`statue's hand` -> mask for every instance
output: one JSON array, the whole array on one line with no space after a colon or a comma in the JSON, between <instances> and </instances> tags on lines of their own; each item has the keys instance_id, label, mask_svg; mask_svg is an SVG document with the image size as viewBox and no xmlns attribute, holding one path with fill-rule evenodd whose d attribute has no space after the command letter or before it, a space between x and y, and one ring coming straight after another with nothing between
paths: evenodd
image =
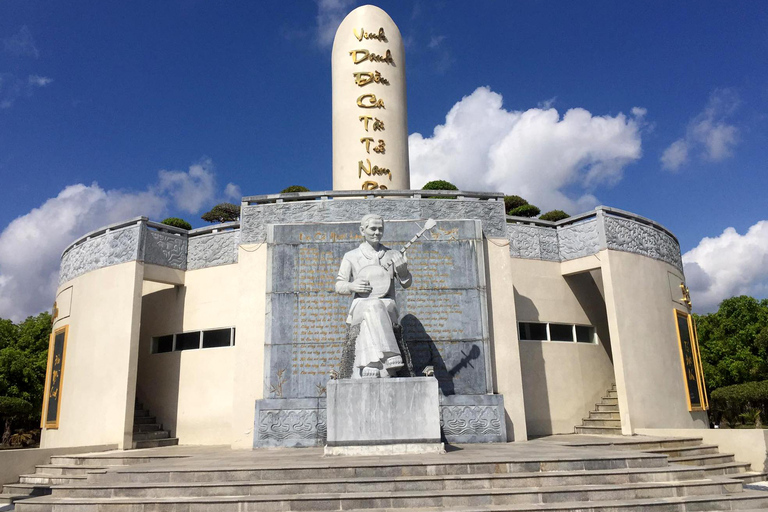
<instances>
[{"instance_id":1,"label":"statue's hand","mask_svg":"<svg viewBox=\"0 0 768 512\"><path fill-rule=\"evenodd\" d=\"M351 292L358 293L368 293L372 291L372 288L368 280L362 279L357 279L351 283L350 282L349 288Z\"/></svg>"},{"instance_id":2,"label":"statue's hand","mask_svg":"<svg viewBox=\"0 0 768 512\"><path fill-rule=\"evenodd\" d=\"M408 272L407 267L407 259L404 255L397 251L395 251L391 257L393 265L395 271L398 276L407 276Z\"/></svg>"}]
</instances>

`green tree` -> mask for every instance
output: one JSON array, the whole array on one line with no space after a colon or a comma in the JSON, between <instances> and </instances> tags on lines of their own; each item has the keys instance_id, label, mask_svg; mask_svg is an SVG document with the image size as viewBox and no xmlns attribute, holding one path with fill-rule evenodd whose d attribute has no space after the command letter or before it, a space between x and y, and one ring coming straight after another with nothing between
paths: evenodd
<instances>
[{"instance_id":1,"label":"green tree","mask_svg":"<svg viewBox=\"0 0 768 512\"><path fill-rule=\"evenodd\" d=\"M175 217L170 217L163 220L162 223L163 224L171 226L188 230L193 229L190 223L183 219Z\"/></svg>"},{"instance_id":2,"label":"green tree","mask_svg":"<svg viewBox=\"0 0 768 512\"><path fill-rule=\"evenodd\" d=\"M525 204L511 210L507 212L508 215L520 217L529 217L527 218L535 217L540 214L540 209L533 205L529 204Z\"/></svg>"},{"instance_id":3,"label":"green tree","mask_svg":"<svg viewBox=\"0 0 768 512\"><path fill-rule=\"evenodd\" d=\"M284 189L280 192L281 194L285 193L302 192L307 192L311 191L307 188L299 185L293 185Z\"/></svg>"},{"instance_id":4,"label":"green tree","mask_svg":"<svg viewBox=\"0 0 768 512\"><path fill-rule=\"evenodd\" d=\"M213 207L210 211L203 214L201 218L207 222L216 223L221 223L235 221L239 219L240 215L240 206L229 203L220 203Z\"/></svg>"},{"instance_id":5,"label":"green tree","mask_svg":"<svg viewBox=\"0 0 768 512\"><path fill-rule=\"evenodd\" d=\"M768 380L768 299L759 300L748 296L740 296L727 299L722 302L717 312L705 315L694 315L696 322L706 383L710 391L721 387L753 381Z\"/></svg>"},{"instance_id":6,"label":"green tree","mask_svg":"<svg viewBox=\"0 0 768 512\"><path fill-rule=\"evenodd\" d=\"M517 195L505 195L504 198L505 207L505 211L508 212L514 209L528 204L528 201Z\"/></svg>"},{"instance_id":7,"label":"green tree","mask_svg":"<svg viewBox=\"0 0 768 512\"><path fill-rule=\"evenodd\" d=\"M455 185L447 181L443 180L434 180L429 182L422 187L422 190L459 190Z\"/></svg>"},{"instance_id":8,"label":"green tree","mask_svg":"<svg viewBox=\"0 0 768 512\"><path fill-rule=\"evenodd\" d=\"M565 219L571 217L567 213L561 210L552 210L543 214L538 218L541 220L553 221L553 222Z\"/></svg>"},{"instance_id":9,"label":"green tree","mask_svg":"<svg viewBox=\"0 0 768 512\"><path fill-rule=\"evenodd\" d=\"M0 416L5 423L5 433L10 435L10 422L17 422L28 428L33 428L39 423L44 391L44 386L49 338L51 331L51 317L49 313L42 313L15 325L8 320L0 319L0 401L4 404L0 409Z\"/></svg>"}]
</instances>

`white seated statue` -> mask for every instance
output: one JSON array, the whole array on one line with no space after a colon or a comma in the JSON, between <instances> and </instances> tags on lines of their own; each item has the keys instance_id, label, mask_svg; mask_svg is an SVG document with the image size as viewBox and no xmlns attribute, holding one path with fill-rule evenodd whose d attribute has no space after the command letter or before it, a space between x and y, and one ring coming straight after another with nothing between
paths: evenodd
<instances>
[{"instance_id":1,"label":"white seated statue","mask_svg":"<svg viewBox=\"0 0 768 512\"><path fill-rule=\"evenodd\" d=\"M344 254L335 285L336 292L345 295L354 294L347 321L350 327L359 326L359 334L356 339L352 378L367 378L392 377L403 365L403 360L393 328L398 321L398 312L395 300L395 277L405 289L412 285L412 276L408 270L406 257L398 251L391 250L380 243L384 228L384 220L380 215L370 214L363 217L359 229L365 240L359 247Z\"/></svg>"}]
</instances>

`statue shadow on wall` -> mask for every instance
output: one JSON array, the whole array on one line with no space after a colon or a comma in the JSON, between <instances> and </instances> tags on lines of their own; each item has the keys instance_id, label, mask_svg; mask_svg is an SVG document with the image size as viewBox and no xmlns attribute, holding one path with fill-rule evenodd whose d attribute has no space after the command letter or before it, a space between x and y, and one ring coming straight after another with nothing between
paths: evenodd
<instances>
[{"instance_id":1,"label":"statue shadow on wall","mask_svg":"<svg viewBox=\"0 0 768 512\"><path fill-rule=\"evenodd\" d=\"M410 352L415 376L422 376L425 368L429 366L433 366L441 394L445 396L455 394L454 378L461 370L474 367L473 361L481 357L481 350L477 345L473 345L467 350L461 350L461 357L457 363L448 368L445 361L436 344L417 317L411 314L406 314L400 322L404 330L403 334ZM397 375L404 377L408 376L406 370Z\"/></svg>"}]
</instances>

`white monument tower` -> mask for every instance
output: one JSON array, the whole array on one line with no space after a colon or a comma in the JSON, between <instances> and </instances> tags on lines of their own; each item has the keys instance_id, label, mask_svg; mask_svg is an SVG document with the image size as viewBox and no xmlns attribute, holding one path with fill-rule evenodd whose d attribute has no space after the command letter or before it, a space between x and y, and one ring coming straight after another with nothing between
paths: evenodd
<instances>
[{"instance_id":1,"label":"white monument tower","mask_svg":"<svg viewBox=\"0 0 768 512\"><path fill-rule=\"evenodd\" d=\"M342 22L335 35L332 53L333 155L333 190L410 189L404 48L399 30L388 14L376 6L366 5L353 10Z\"/></svg>"}]
</instances>

